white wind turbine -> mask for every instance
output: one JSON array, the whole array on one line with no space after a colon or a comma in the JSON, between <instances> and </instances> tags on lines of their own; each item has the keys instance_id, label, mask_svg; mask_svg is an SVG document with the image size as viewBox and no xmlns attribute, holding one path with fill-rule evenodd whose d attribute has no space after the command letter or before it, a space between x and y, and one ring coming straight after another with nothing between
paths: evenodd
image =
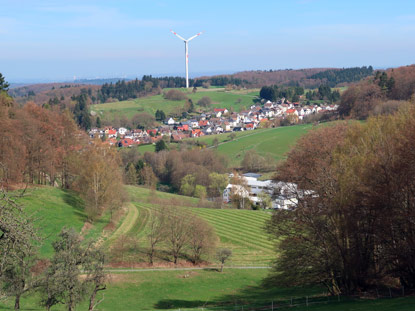
<instances>
[{"instance_id":1,"label":"white wind turbine","mask_svg":"<svg viewBox=\"0 0 415 311\"><path fill-rule=\"evenodd\" d=\"M186 76L186 88L189 88L188 70L188 42L197 37L198 36L199 36L204 32L201 32L193 36L188 39L187 40L182 37L172 30L170 30L172 33L180 39L184 41L185 45L185 58Z\"/></svg>"}]
</instances>

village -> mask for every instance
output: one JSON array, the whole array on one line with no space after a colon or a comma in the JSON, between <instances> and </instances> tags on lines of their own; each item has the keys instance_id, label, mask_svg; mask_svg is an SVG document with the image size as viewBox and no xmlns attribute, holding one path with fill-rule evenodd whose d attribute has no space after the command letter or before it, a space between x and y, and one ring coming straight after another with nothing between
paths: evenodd
<instances>
[{"instance_id":1,"label":"village","mask_svg":"<svg viewBox=\"0 0 415 311\"><path fill-rule=\"evenodd\" d=\"M197 138L207 135L211 135L234 132L254 130L258 128L263 128L279 126L285 121L285 125L296 124L305 121L307 117L314 115L329 113L338 110L338 105L323 104L319 105L304 105L299 102L292 103L283 98L275 102L267 101L262 100L260 104L252 105L249 110L238 112L232 112L225 108L215 108L209 112L204 112L197 115L190 119L183 119L179 120L169 117L159 126L149 129L129 129L122 127L116 129L112 127L98 128L92 128L89 132L90 138L101 138L109 144L119 147L130 147L145 144L153 144L164 137L168 137L172 141L177 142L189 138Z\"/></svg>"}]
</instances>

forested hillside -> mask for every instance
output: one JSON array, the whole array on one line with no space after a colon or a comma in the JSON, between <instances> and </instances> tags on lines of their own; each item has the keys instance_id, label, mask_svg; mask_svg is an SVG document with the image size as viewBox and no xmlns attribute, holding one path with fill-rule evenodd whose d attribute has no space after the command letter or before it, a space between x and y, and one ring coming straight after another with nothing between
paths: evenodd
<instances>
[{"instance_id":1,"label":"forested hillside","mask_svg":"<svg viewBox=\"0 0 415 311\"><path fill-rule=\"evenodd\" d=\"M408 101L413 101L415 89L415 65L400 67L388 70L384 72L377 71L374 77L369 78L353 85L343 93L339 110L340 115L344 117L348 117L364 119L371 115L391 113L397 110L400 106Z\"/></svg>"}]
</instances>

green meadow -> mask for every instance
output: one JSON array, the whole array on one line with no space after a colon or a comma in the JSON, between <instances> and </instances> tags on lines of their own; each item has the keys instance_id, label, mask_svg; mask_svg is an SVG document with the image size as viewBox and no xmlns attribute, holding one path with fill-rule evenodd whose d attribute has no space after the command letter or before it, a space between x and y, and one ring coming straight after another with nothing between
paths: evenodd
<instances>
[{"instance_id":1,"label":"green meadow","mask_svg":"<svg viewBox=\"0 0 415 311\"><path fill-rule=\"evenodd\" d=\"M37 187L35 188L29 188L26 192L23 197L17 200L23 206L26 213L34 219L35 226L38 230L42 243L39 254L43 257L51 257L53 250L51 244L64 226L74 228L77 232L81 232L87 219L84 209L84 203L75 193L51 187ZM83 235L86 238L96 239L100 237L104 228L109 222L109 214L107 212L87 230L84 230Z\"/></svg>"},{"instance_id":2,"label":"green meadow","mask_svg":"<svg viewBox=\"0 0 415 311\"><path fill-rule=\"evenodd\" d=\"M116 115L131 118L136 114L142 112L147 112L154 115L157 110L163 110L167 115L184 106L185 100L177 101L167 100L163 98L163 95L156 95L152 96L144 97L132 100L92 105L90 110L106 116L113 117ZM183 89L182 91L185 92L187 97L191 99L197 108L196 104L202 97L207 96L211 98L213 102L210 111L214 108L223 108L232 109L237 112L243 109L247 109L254 103L253 100L259 95L259 90L237 90L227 91L223 88L218 88L214 89L200 89L195 93Z\"/></svg>"},{"instance_id":3,"label":"green meadow","mask_svg":"<svg viewBox=\"0 0 415 311\"><path fill-rule=\"evenodd\" d=\"M118 246L123 236L130 238L136 237L138 242L145 244L148 218L154 210L162 206L170 205L189 210L203 218L213 226L220 240L219 247L227 247L232 249L233 253L222 274L216 269L217 263L212 259L213 268L203 268L196 270L163 270L162 266L154 270L118 268L109 272L107 290L99 293L98 299L104 298L97 308L101 310L251 310L266 307L270 309L274 301L275 310L311 310L370 311L414 310L415 297L371 300L355 300L343 297L338 301L336 297L326 297L324 289L318 287L308 288L286 288L264 285L263 281L268 276L269 268L249 268L253 266L268 266L275 257L272 243L268 241L264 229L265 221L271 217L269 213L262 211L199 208L197 199L131 186L126 187L131 199L127 205L128 213L110 233L104 231L104 226L110 221L107 215L82 234L87 238L99 239L105 236L106 250ZM40 255L48 257L53 253L49 245L63 226L72 227L81 232L86 219L83 209L83 202L73 193L50 187L30 188L25 196L19 200L26 212L37 218L36 223L45 242ZM21 310L43 310L39 305L39 297L36 292L23 295L21 302ZM13 310L13 299L1 299L0 310ZM78 306L76 310L86 310L88 306L86 300ZM66 310L64 305L56 305L52 310ZM306 307L306 297L309 297L310 305ZM246 266L242 268L232 268L232 266ZM166 260L165 256L158 261ZM294 306L290 306L292 300Z\"/></svg>"},{"instance_id":4,"label":"green meadow","mask_svg":"<svg viewBox=\"0 0 415 311\"><path fill-rule=\"evenodd\" d=\"M275 257L274 246L272 242L268 240L264 227L266 222L271 216L271 212L265 211L242 210L228 209L211 209L198 207L198 199L190 198L183 196L154 191L145 188L129 186L128 190L131 202L138 208L139 212L143 219L147 219L149 214L161 207L167 205L173 205L185 208L204 219L213 226L220 240L218 247L231 249L233 254L227 264L233 266L268 266ZM130 232L136 236L145 236L147 222L145 222L135 226L139 230ZM210 258L211 263L218 265L214 258ZM138 260L148 260L144 257ZM165 258L164 253L160 257Z\"/></svg>"}]
</instances>

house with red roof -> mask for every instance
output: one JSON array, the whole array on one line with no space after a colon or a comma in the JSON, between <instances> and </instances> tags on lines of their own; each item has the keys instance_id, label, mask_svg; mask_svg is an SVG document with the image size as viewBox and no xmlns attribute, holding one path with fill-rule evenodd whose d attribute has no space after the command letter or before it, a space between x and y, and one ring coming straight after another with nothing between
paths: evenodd
<instances>
[{"instance_id":1,"label":"house with red roof","mask_svg":"<svg viewBox=\"0 0 415 311\"><path fill-rule=\"evenodd\" d=\"M298 117L298 111L295 109L287 109L286 112L287 115L297 115Z\"/></svg>"},{"instance_id":2,"label":"house with red roof","mask_svg":"<svg viewBox=\"0 0 415 311\"><path fill-rule=\"evenodd\" d=\"M176 128L178 129L176 130L181 131L188 131L189 129L189 125L187 124L185 124Z\"/></svg>"},{"instance_id":3,"label":"house with red roof","mask_svg":"<svg viewBox=\"0 0 415 311\"><path fill-rule=\"evenodd\" d=\"M249 124L245 124L245 129L248 130L253 130L255 127L254 123L247 123Z\"/></svg>"},{"instance_id":4,"label":"house with red roof","mask_svg":"<svg viewBox=\"0 0 415 311\"><path fill-rule=\"evenodd\" d=\"M155 136L157 133L157 129L150 129L146 131L148 132L147 133L150 135L151 135L151 133Z\"/></svg>"},{"instance_id":5,"label":"house with red roof","mask_svg":"<svg viewBox=\"0 0 415 311\"><path fill-rule=\"evenodd\" d=\"M194 129L193 131L192 129L191 137L199 137L204 136L204 133L199 129Z\"/></svg>"},{"instance_id":6,"label":"house with red roof","mask_svg":"<svg viewBox=\"0 0 415 311\"><path fill-rule=\"evenodd\" d=\"M109 129L105 131L108 138L116 138L117 136L117 130L113 129Z\"/></svg>"},{"instance_id":7,"label":"house with red roof","mask_svg":"<svg viewBox=\"0 0 415 311\"><path fill-rule=\"evenodd\" d=\"M129 138L123 138L125 139L121 139L118 143L118 146L121 147L130 147L137 144L136 141L133 140Z\"/></svg>"},{"instance_id":8,"label":"house with red roof","mask_svg":"<svg viewBox=\"0 0 415 311\"><path fill-rule=\"evenodd\" d=\"M209 121L207 120L199 120L199 127L205 127L209 125Z\"/></svg>"}]
</instances>

